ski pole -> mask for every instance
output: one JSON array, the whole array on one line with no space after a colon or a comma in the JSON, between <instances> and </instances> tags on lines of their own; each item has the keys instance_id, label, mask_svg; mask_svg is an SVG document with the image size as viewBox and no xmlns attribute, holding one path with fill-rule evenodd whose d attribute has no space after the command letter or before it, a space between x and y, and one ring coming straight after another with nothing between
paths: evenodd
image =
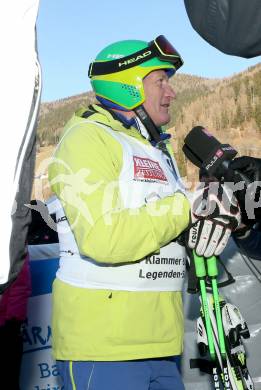
<instances>
[{"instance_id":1,"label":"ski pole","mask_svg":"<svg viewBox=\"0 0 261 390\"><path fill-rule=\"evenodd\" d=\"M215 352L211 322L209 313L207 295L205 279L207 275L206 270L204 257L198 256L194 250L193 252L196 275L199 280L200 289L202 302L202 309L204 314L206 329L207 336L208 342L209 352L212 360L215 360Z\"/></svg>"},{"instance_id":2,"label":"ski pole","mask_svg":"<svg viewBox=\"0 0 261 390\"><path fill-rule=\"evenodd\" d=\"M221 313L219 295L217 283L217 279L218 273L216 257L212 255L212 257L206 259L207 267L207 273L208 275L211 279L212 290L215 310L216 319L218 332L218 335L220 351L223 361L226 357L226 351L224 335L223 325Z\"/></svg>"},{"instance_id":3,"label":"ski pole","mask_svg":"<svg viewBox=\"0 0 261 390\"><path fill-rule=\"evenodd\" d=\"M219 365L221 371L220 373L224 389L229 390L253 390L252 383L251 382L249 387L244 381L243 377L239 378L239 371L230 361L231 357L227 350L228 346L225 341L224 327L223 322L220 305L220 300L217 279L218 273L216 256L214 256L207 258L202 257L193 252L196 276L199 280L201 298L203 315L204 314L206 331L208 342L209 351L211 359ZM206 286L206 279L208 276L211 280L211 294L214 304L214 312L211 308L211 303L208 297ZM215 383L215 388L219 388L216 369L213 369L213 375Z\"/></svg>"}]
</instances>

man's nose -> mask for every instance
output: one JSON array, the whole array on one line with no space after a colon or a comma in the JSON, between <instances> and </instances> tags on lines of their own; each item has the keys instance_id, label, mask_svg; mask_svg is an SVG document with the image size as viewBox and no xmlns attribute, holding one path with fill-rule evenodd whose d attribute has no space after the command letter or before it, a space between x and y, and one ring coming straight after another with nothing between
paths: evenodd
<instances>
[{"instance_id":1,"label":"man's nose","mask_svg":"<svg viewBox=\"0 0 261 390\"><path fill-rule=\"evenodd\" d=\"M169 97L173 99L177 98L176 97L176 94L173 88L169 83L167 86L167 88L166 92Z\"/></svg>"}]
</instances>

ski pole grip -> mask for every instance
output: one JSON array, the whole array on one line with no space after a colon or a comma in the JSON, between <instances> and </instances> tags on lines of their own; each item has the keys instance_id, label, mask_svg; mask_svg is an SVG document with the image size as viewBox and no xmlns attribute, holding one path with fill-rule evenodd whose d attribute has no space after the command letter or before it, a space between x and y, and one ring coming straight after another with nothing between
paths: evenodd
<instances>
[{"instance_id":1,"label":"ski pole grip","mask_svg":"<svg viewBox=\"0 0 261 390\"><path fill-rule=\"evenodd\" d=\"M195 265L196 275L198 278L202 278L206 276L206 270L204 257L200 256L199 257L193 249L193 253Z\"/></svg>"},{"instance_id":2,"label":"ski pole grip","mask_svg":"<svg viewBox=\"0 0 261 390\"><path fill-rule=\"evenodd\" d=\"M206 258L207 262L207 266L208 276L211 277L216 277L218 274L217 264L216 257L214 256L210 256L212 257Z\"/></svg>"}]
</instances>

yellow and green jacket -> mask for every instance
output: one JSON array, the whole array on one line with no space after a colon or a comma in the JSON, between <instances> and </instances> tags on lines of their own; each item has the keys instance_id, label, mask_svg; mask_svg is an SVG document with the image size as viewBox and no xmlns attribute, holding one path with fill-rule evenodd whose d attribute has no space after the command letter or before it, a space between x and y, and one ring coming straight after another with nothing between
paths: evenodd
<instances>
[{"instance_id":1,"label":"yellow and green jacket","mask_svg":"<svg viewBox=\"0 0 261 390\"><path fill-rule=\"evenodd\" d=\"M100 106L94 105L88 114L82 115L85 110L81 110L74 115L66 126L49 168L49 180L53 190L61 202L65 217L59 220L67 222L74 241L73 251L63 243L61 247L61 262L53 288L53 309L52 330L54 358L64 360L128 360L175 355L182 353L183 329L183 318L180 282L184 275L178 269L182 256L165 257L161 254L164 248L174 248L174 252L181 251L173 241L189 224L189 203L177 186L176 191L167 165L157 158L159 152L139 132L135 127L128 128L109 112ZM136 268L142 283L127 282L126 275ZM155 271L155 264L160 264L161 270ZM94 279L87 280L93 271ZM123 277L120 270L124 270Z\"/></svg>"}]
</instances>

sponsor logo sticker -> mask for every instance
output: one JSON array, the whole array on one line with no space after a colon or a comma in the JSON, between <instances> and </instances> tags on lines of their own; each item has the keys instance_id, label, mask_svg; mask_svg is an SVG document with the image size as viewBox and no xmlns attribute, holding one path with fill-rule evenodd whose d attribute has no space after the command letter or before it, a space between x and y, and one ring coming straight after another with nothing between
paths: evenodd
<instances>
[{"instance_id":1,"label":"sponsor logo sticker","mask_svg":"<svg viewBox=\"0 0 261 390\"><path fill-rule=\"evenodd\" d=\"M218 149L216 153L217 158L218 157L222 157L223 153L224 154L222 150L220 149Z\"/></svg>"},{"instance_id":2,"label":"sponsor logo sticker","mask_svg":"<svg viewBox=\"0 0 261 390\"><path fill-rule=\"evenodd\" d=\"M159 163L148 158L139 157L137 156L133 156L134 166L134 180L156 182L154 181L168 182L168 181Z\"/></svg>"}]
</instances>

